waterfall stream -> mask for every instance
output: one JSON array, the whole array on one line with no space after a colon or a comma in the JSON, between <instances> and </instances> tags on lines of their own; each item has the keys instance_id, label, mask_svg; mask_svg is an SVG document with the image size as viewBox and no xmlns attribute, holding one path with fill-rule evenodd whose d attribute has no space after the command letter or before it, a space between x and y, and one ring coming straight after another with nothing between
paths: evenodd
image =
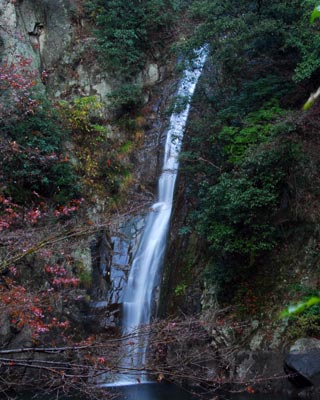
<instances>
[{"instance_id":1,"label":"waterfall stream","mask_svg":"<svg viewBox=\"0 0 320 400\"><path fill-rule=\"evenodd\" d=\"M146 376L142 371L145 365L148 340L148 335L144 329L149 325L156 308L155 302L156 294L160 284L162 267L171 215L174 190L178 167L178 158L181 147L183 134L188 116L191 99L206 58L206 52L203 48L198 53L192 68L185 70L183 77L179 84L177 95L178 99L183 100L184 104L183 109L172 114L166 139L164 159L162 170L158 185L158 201L152 206L147 218L145 228L138 248L134 257L123 301L123 318L122 322L123 336L132 334L133 340L129 339L133 349L128 353L128 346L124 346L127 352L120 368L129 371L124 380L119 381L115 384L127 384L148 381Z\"/></svg>"}]
</instances>

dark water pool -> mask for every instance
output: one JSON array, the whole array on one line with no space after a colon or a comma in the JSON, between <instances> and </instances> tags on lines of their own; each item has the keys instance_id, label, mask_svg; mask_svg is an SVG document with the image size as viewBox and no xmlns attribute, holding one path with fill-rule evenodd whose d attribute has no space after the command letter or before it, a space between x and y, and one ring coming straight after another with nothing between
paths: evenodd
<instances>
[{"instance_id":1,"label":"dark water pool","mask_svg":"<svg viewBox=\"0 0 320 400\"><path fill-rule=\"evenodd\" d=\"M194 396L187 391L183 390L178 387L171 384L162 383L160 384L145 384L128 386L114 389L119 395L119 400L199 400L199 396ZM239 394L240 395L230 394L220 394L212 394L206 398L209 400L278 400L292 400L292 398L283 396L267 395ZM216 395L218 399L214 399Z\"/></svg>"},{"instance_id":2,"label":"dark water pool","mask_svg":"<svg viewBox=\"0 0 320 400\"><path fill-rule=\"evenodd\" d=\"M151 383L149 384L144 384L118 387L116 388L109 388L109 390L117 394L116 400L294 400L295 398L282 395L271 395L241 394L215 393L207 396L197 396L172 384L166 383L156 384ZM55 397L48 397L37 395L36 397L30 393L18 398L20 400L51 400ZM87 400L82 396L74 396L71 400Z\"/></svg>"}]
</instances>

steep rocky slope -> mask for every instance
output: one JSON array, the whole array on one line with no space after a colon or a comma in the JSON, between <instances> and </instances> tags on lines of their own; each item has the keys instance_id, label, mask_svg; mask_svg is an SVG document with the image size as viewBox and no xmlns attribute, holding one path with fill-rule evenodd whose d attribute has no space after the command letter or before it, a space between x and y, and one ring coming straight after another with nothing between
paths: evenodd
<instances>
[{"instance_id":1,"label":"steep rocky slope","mask_svg":"<svg viewBox=\"0 0 320 400\"><path fill-rule=\"evenodd\" d=\"M144 68L132 79L141 89L138 108L125 111L113 104L110 95L124 83L108 73L97 49L93 25L82 1L11 1L3 0L0 4L2 101L1 128L3 132L1 154L13 154L9 158L9 166L1 177L1 200L2 208L1 230L1 301L3 309L1 316L1 345L7 348L28 347L39 340L49 342L54 340L58 346L69 342L66 335L55 341L55 330L62 323L77 342L91 334L116 334L119 327L120 296L128 270L128 263L144 223L144 215L155 194L157 177L161 160L164 131L167 123L166 107L175 87L175 60L162 49L153 57L146 61ZM65 200L60 196L68 169L60 175L61 184L42 181L48 169L68 165L74 171L68 184ZM56 127L61 138L57 147L45 142L42 149L42 138L54 136ZM37 99L29 108L27 96L35 93ZM22 292L16 306L12 301L17 291ZM52 125L50 112L59 112ZM35 318L35 325L30 328L28 318ZM41 312L48 307L52 310L44 316ZM74 186L81 188L74 191L76 198L71 198ZM39 333L53 330L39 339ZM23 122L30 119L32 124L26 127ZM25 154L18 163L15 157ZM19 167L24 178L20 181ZM4 165L8 156L2 156ZM45 113L38 118L39 110ZM19 125L17 136L13 133ZM124 241L119 249L119 239ZM53 296L43 297L45 292ZM65 125L66 131L58 130Z\"/></svg>"},{"instance_id":2,"label":"steep rocky slope","mask_svg":"<svg viewBox=\"0 0 320 400\"><path fill-rule=\"evenodd\" d=\"M182 342L166 347L159 338L152 355L152 368L161 372L162 363L175 376L177 367L186 368L192 381L193 365L187 362L194 356L198 363L195 370L208 385L231 384L242 390L255 386L254 390L292 390L283 371L284 355L295 340L304 337L319 338L319 310L315 309L289 319L280 319L279 314L289 303L317 294L319 290L318 267L319 218L318 195L319 172L318 105L303 115L300 110L305 95L314 89L317 76L294 85L288 77L292 72L296 53L292 50L282 63L283 54L273 63L270 56L249 60L248 67L234 93L227 86L238 73L231 75L233 62L218 66L215 59L209 60L194 100L182 158L162 291L161 316L198 315L194 325L205 337L204 344L194 336L176 334ZM58 328L55 318L68 330L55 344L66 344L72 335L78 342L92 334L97 342L118 333L122 287L144 224L145 213L155 194L157 177L162 158L163 137L168 120L168 111L176 83L175 60L168 48L174 38L157 49L131 81L142 88L138 107L125 110L114 106L114 94L123 83L105 68L96 46L95 27L82 1L0 0L0 53L2 66L15 73L12 66L23 62L32 77L40 98L47 97L60 113L49 130L63 121L70 132L59 141L59 156L50 151L39 156L37 148L30 150L28 140L21 139L28 127L19 125L21 143L16 144L13 127L5 127L0 149L4 155L9 148L14 156L5 177L1 176L1 228L1 298L4 305L1 321L0 339L3 346L9 348L33 345L40 337L32 335L30 327L10 312L13 297L23 302L26 317L40 312L29 307L33 300L37 306L50 306L50 323L42 327L42 317L38 315L36 329ZM39 166L50 164L50 158L68 163L76 172L66 184L68 191L80 181L82 190L75 192L78 198L42 206L38 199L48 200L42 192L32 191L27 208L20 212L22 205L11 201L6 193L14 187L15 159L28 146L27 160L39 159ZM244 253L234 239L233 230L229 230L235 257L224 245L229 239L223 230L217 233L212 226L217 217L207 196L220 181L222 175L230 180L226 182L236 214L224 209L217 196L212 198L226 227L242 233ZM264 198L238 205L236 201L245 190L237 182L244 182L251 189L247 176L255 183L255 176L262 177L257 186L261 189L261 182L270 184L272 197L263 191ZM16 294L23 291L24 285L32 295L27 302ZM31 127L30 138L43 137L38 128ZM40 338L42 344L53 339L55 331ZM236 219L249 214L254 219L252 224ZM209 216L206 221L198 212L202 205ZM264 78L270 74L270 70L281 77L270 76L270 85ZM257 221L268 228L261 235ZM52 192L59 199L61 184ZM239 146L238 132L246 136ZM52 297L38 298L45 292L52 293ZM2 91L3 104L7 104L6 94ZM270 139L269 130L279 135ZM252 142L257 147L246 153ZM253 248L246 251L246 239ZM5 229L14 218L15 226ZM231 199L222 191L221 198ZM212 253L214 239L218 245ZM54 272L60 280L54 281Z\"/></svg>"}]
</instances>

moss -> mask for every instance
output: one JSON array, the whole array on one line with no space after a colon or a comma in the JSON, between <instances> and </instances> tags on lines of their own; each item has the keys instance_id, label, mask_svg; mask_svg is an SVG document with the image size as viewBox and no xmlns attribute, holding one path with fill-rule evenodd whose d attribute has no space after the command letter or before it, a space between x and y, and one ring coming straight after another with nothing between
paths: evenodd
<instances>
[{"instance_id":1,"label":"moss","mask_svg":"<svg viewBox=\"0 0 320 400\"><path fill-rule=\"evenodd\" d=\"M80 287L85 289L89 289L92 285L92 275L90 271L83 269L79 274L78 272L78 277L80 280Z\"/></svg>"},{"instance_id":2,"label":"moss","mask_svg":"<svg viewBox=\"0 0 320 400\"><path fill-rule=\"evenodd\" d=\"M83 191L88 199L94 201L97 197L105 199L106 206L112 208L125 200L128 191L133 183L131 171L130 155L135 151L135 141L130 139L133 134L131 129L135 130L135 118L128 115L117 122L118 127L114 126L114 131L111 136L108 126L109 122L105 120L100 116L102 105L95 96L90 96L76 99L72 103L62 102L60 106L70 127L75 145L75 152L77 172L81 177L83 187Z\"/></svg>"},{"instance_id":3,"label":"moss","mask_svg":"<svg viewBox=\"0 0 320 400\"><path fill-rule=\"evenodd\" d=\"M287 330L287 334L288 338L292 341L302 337L311 337L320 338L320 311L318 307L314 307L310 312L293 318L289 321L289 325Z\"/></svg>"},{"instance_id":4,"label":"moss","mask_svg":"<svg viewBox=\"0 0 320 400\"><path fill-rule=\"evenodd\" d=\"M205 259L203 257L202 246L197 235L190 234L184 235L178 234L176 223L178 222L174 220L172 230L172 235L174 239L170 244L167 254L161 296L160 313L174 313L178 310L182 310L186 313L198 312L200 306L203 282L202 272L204 268ZM179 253L175 250L179 247Z\"/></svg>"}]
</instances>

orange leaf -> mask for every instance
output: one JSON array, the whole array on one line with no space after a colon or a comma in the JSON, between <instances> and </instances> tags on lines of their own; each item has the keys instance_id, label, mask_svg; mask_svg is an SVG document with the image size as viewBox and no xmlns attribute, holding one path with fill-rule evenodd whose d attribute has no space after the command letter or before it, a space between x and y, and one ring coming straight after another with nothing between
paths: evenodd
<instances>
[{"instance_id":1,"label":"orange leaf","mask_svg":"<svg viewBox=\"0 0 320 400\"><path fill-rule=\"evenodd\" d=\"M252 386L248 386L246 389L247 392L251 394L255 393L255 391L253 387Z\"/></svg>"}]
</instances>

